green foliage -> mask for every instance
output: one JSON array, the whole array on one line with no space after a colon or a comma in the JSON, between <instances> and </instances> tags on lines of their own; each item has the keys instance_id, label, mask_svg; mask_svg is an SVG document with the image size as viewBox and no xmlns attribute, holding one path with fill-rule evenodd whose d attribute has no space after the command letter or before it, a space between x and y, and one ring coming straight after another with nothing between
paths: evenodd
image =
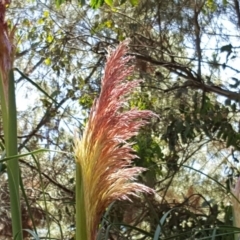
<instances>
[{"instance_id":1,"label":"green foliage","mask_svg":"<svg viewBox=\"0 0 240 240\"><path fill-rule=\"evenodd\" d=\"M89 109L92 105L93 104L93 100L94 100L92 96L91 98L91 96L87 94L83 94L79 99L79 102L81 106L85 109Z\"/></svg>"},{"instance_id":2,"label":"green foliage","mask_svg":"<svg viewBox=\"0 0 240 240\"><path fill-rule=\"evenodd\" d=\"M57 0L55 1L56 3L57 8L58 7L63 3L64 3L64 0Z\"/></svg>"},{"instance_id":3,"label":"green foliage","mask_svg":"<svg viewBox=\"0 0 240 240\"><path fill-rule=\"evenodd\" d=\"M232 48L233 48L231 44L227 44L229 45L225 45L220 48L220 51L223 52L231 53L232 52Z\"/></svg>"},{"instance_id":4,"label":"green foliage","mask_svg":"<svg viewBox=\"0 0 240 240\"><path fill-rule=\"evenodd\" d=\"M133 6L137 6L137 5L139 1L137 0L129 0L132 5Z\"/></svg>"},{"instance_id":5,"label":"green foliage","mask_svg":"<svg viewBox=\"0 0 240 240\"><path fill-rule=\"evenodd\" d=\"M113 1L115 0L90 0L90 6L94 9L96 9L100 7L105 3L110 6L112 7L115 3L116 1L117 3L117 0ZM69 1L65 0L55 0L56 6L58 7L62 6L60 5L64 3L66 2L66 3ZM137 5L139 1L140 0L129 0L129 2L130 2L132 6L137 6ZM84 0L78 0L79 4L82 6L86 4L86 1ZM124 4L127 0L122 0L118 3L121 5Z\"/></svg>"},{"instance_id":6,"label":"green foliage","mask_svg":"<svg viewBox=\"0 0 240 240\"><path fill-rule=\"evenodd\" d=\"M211 11L215 11L217 7L215 0L207 0L206 4L207 6L210 10Z\"/></svg>"},{"instance_id":7,"label":"green foliage","mask_svg":"<svg viewBox=\"0 0 240 240\"><path fill-rule=\"evenodd\" d=\"M90 0L90 6L95 9L101 7L104 3L105 2L110 5L112 4L112 1L106 0L108 1L102 0Z\"/></svg>"},{"instance_id":8,"label":"green foliage","mask_svg":"<svg viewBox=\"0 0 240 240\"><path fill-rule=\"evenodd\" d=\"M7 167L5 163L0 163L0 174L4 173L5 171L6 173L6 169Z\"/></svg>"}]
</instances>

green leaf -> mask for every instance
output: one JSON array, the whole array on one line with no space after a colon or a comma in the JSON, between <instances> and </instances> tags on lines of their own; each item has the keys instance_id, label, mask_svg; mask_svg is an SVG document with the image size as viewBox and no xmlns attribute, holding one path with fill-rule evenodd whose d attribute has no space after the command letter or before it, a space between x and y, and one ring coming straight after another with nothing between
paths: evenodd
<instances>
[{"instance_id":1,"label":"green leaf","mask_svg":"<svg viewBox=\"0 0 240 240\"><path fill-rule=\"evenodd\" d=\"M43 18L39 18L41 19L38 19L37 23L40 25L44 23L44 19Z\"/></svg>"},{"instance_id":2,"label":"green leaf","mask_svg":"<svg viewBox=\"0 0 240 240\"><path fill-rule=\"evenodd\" d=\"M129 0L132 6L136 6L137 5L139 1L137 0Z\"/></svg>"},{"instance_id":3,"label":"green leaf","mask_svg":"<svg viewBox=\"0 0 240 240\"><path fill-rule=\"evenodd\" d=\"M228 1L226 0L222 0L223 5L226 7L228 3Z\"/></svg>"},{"instance_id":4,"label":"green leaf","mask_svg":"<svg viewBox=\"0 0 240 240\"><path fill-rule=\"evenodd\" d=\"M49 17L49 11L44 11L43 14L44 17L47 18Z\"/></svg>"},{"instance_id":5,"label":"green leaf","mask_svg":"<svg viewBox=\"0 0 240 240\"><path fill-rule=\"evenodd\" d=\"M113 22L111 20L107 20L105 23L105 24L107 28L111 28L113 26ZM110 1L108 0L109 2L113 2L110 0ZM113 5L108 4L111 6Z\"/></svg>"},{"instance_id":6,"label":"green leaf","mask_svg":"<svg viewBox=\"0 0 240 240\"><path fill-rule=\"evenodd\" d=\"M228 147L230 147L233 143L234 145L235 140L234 136L230 135L227 137L226 145L228 149Z\"/></svg>"},{"instance_id":7,"label":"green leaf","mask_svg":"<svg viewBox=\"0 0 240 240\"><path fill-rule=\"evenodd\" d=\"M90 6L94 9L101 7L104 3L104 0L91 0L90 2Z\"/></svg>"},{"instance_id":8,"label":"green leaf","mask_svg":"<svg viewBox=\"0 0 240 240\"><path fill-rule=\"evenodd\" d=\"M56 6L59 7L60 7L60 5L65 1L63 0L56 0Z\"/></svg>"},{"instance_id":9,"label":"green leaf","mask_svg":"<svg viewBox=\"0 0 240 240\"><path fill-rule=\"evenodd\" d=\"M46 58L44 61L44 62L47 66L51 65L51 59L50 58Z\"/></svg>"},{"instance_id":10,"label":"green leaf","mask_svg":"<svg viewBox=\"0 0 240 240\"><path fill-rule=\"evenodd\" d=\"M59 94L61 92L59 90L55 90L52 94L51 92L51 96L50 94L51 98L53 98Z\"/></svg>"},{"instance_id":11,"label":"green leaf","mask_svg":"<svg viewBox=\"0 0 240 240\"><path fill-rule=\"evenodd\" d=\"M85 5L86 1L85 3L85 0L78 0L78 2L79 2L81 6Z\"/></svg>"},{"instance_id":12,"label":"green leaf","mask_svg":"<svg viewBox=\"0 0 240 240\"><path fill-rule=\"evenodd\" d=\"M231 106L231 99L226 99L225 101L225 105L229 106L230 104Z\"/></svg>"},{"instance_id":13,"label":"green leaf","mask_svg":"<svg viewBox=\"0 0 240 240\"><path fill-rule=\"evenodd\" d=\"M25 231L32 235L32 238L33 236L35 240L40 240L40 239L37 234L33 231L29 229L23 229L23 231Z\"/></svg>"},{"instance_id":14,"label":"green leaf","mask_svg":"<svg viewBox=\"0 0 240 240\"><path fill-rule=\"evenodd\" d=\"M32 80L28 77L22 72L17 68L14 69L20 74L20 75L34 86L46 96L51 99L51 100L57 104L58 104L56 100L54 99L45 91L37 84Z\"/></svg>"},{"instance_id":15,"label":"green leaf","mask_svg":"<svg viewBox=\"0 0 240 240\"><path fill-rule=\"evenodd\" d=\"M121 6L123 4L127 1L125 0L121 0L120 3Z\"/></svg>"},{"instance_id":16,"label":"green leaf","mask_svg":"<svg viewBox=\"0 0 240 240\"><path fill-rule=\"evenodd\" d=\"M0 174L4 172L5 172L7 167L5 163L0 163Z\"/></svg>"},{"instance_id":17,"label":"green leaf","mask_svg":"<svg viewBox=\"0 0 240 240\"><path fill-rule=\"evenodd\" d=\"M52 35L48 35L46 40L47 40L48 43L51 43L53 41L54 37Z\"/></svg>"},{"instance_id":18,"label":"green leaf","mask_svg":"<svg viewBox=\"0 0 240 240\"><path fill-rule=\"evenodd\" d=\"M0 159L0 163L12 160L13 159L18 159L18 158L32 155L44 152L54 152L64 154L68 154L67 152L55 150L43 149L40 149L26 153L17 155L10 156L12 157L7 157Z\"/></svg>"},{"instance_id":19,"label":"green leaf","mask_svg":"<svg viewBox=\"0 0 240 240\"><path fill-rule=\"evenodd\" d=\"M237 111L236 110L236 104L234 102L231 106L233 112Z\"/></svg>"},{"instance_id":20,"label":"green leaf","mask_svg":"<svg viewBox=\"0 0 240 240\"><path fill-rule=\"evenodd\" d=\"M105 0L105 3L109 5L109 6L113 6L113 0Z\"/></svg>"},{"instance_id":21,"label":"green leaf","mask_svg":"<svg viewBox=\"0 0 240 240\"><path fill-rule=\"evenodd\" d=\"M232 52L232 45L230 44L226 45L225 45L220 48L220 51L223 52L229 52L227 53Z\"/></svg>"},{"instance_id":22,"label":"green leaf","mask_svg":"<svg viewBox=\"0 0 240 240\"><path fill-rule=\"evenodd\" d=\"M154 238L153 240L158 240L160 236L162 231L162 227L164 223L169 215L175 208L173 208L171 209L163 215L159 222L155 231Z\"/></svg>"},{"instance_id":23,"label":"green leaf","mask_svg":"<svg viewBox=\"0 0 240 240\"><path fill-rule=\"evenodd\" d=\"M236 82L234 84L230 84L228 85L232 88L237 88L238 87L240 83L239 79L238 79L234 77L230 78L234 81Z\"/></svg>"}]
</instances>

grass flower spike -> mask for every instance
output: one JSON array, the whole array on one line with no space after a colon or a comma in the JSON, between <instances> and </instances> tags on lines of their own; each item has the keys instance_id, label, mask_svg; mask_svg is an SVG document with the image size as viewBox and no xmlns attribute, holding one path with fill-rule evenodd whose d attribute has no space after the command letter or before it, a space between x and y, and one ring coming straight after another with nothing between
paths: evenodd
<instances>
[{"instance_id":1,"label":"grass flower spike","mask_svg":"<svg viewBox=\"0 0 240 240\"><path fill-rule=\"evenodd\" d=\"M139 174L146 169L131 166L132 160L137 157L134 152L131 146L127 141L138 133L139 129L147 123L149 118L155 115L153 112L146 110L142 111L135 109L123 112L122 108L127 101L127 97L139 84L139 80L129 81L127 79L133 72L135 66L129 66L133 57L127 56L128 46L128 41L124 41L119 45L115 51L109 51L104 75L101 84L101 92L99 98L95 101L91 110L89 120L83 134L82 138L75 141L75 153L77 168L77 183L76 188L77 221L76 226L77 230L76 239L94 240L95 239L98 226L101 216L110 203L116 200L127 200L132 195L136 196L140 192L154 192L149 188L139 183L134 182ZM81 233L86 228L85 234Z\"/></svg>"}]
</instances>

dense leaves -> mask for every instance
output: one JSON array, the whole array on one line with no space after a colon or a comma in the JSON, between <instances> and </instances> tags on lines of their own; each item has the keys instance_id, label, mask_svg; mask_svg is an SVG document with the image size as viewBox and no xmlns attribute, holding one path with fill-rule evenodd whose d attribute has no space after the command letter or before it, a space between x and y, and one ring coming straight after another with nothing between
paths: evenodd
<instances>
[{"instance_id":1,"label":"dense leaves","mask_svg":"<svg viewBox=\"0 0 240 240\"><path fill-rule=\"evenodd\" d=\"M105 3L110 6L112 7L113 5L117 4L121 5L125 3L128 0L119 0L121 1L115 0L90 0L89 3L91 7L95 9L101 7ZM71 2L71 0L55 0L56 6L59 7L64 3ZM133 5L131 6L136 6L138 4L138 0L129 0L129 2ZM78 0L78 3L82 6L83 6L89 1L82 0Z\"/></svg>"}]
</instances>

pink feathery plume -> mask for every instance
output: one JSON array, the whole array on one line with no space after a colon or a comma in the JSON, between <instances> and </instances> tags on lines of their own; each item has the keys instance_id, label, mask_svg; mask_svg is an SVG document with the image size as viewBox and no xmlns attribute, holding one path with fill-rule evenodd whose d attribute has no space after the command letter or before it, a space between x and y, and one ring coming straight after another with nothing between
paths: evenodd
<instances>
[{"instance_id":1,"label":"pink feathery plume","mask_svg":"<svg viewBox=\"0 0 240 240\"><path fill-rule=\"evenodd\" d=\"M139 167L132 167L132 161L137 157L131 146L127 141L138 133L141 127L147 124L147 120L156 115L152 112L147 110L141 111L136 109L132 109L124 112L120 109L126 104L130 93L139 86L140 80L131 81L126 79L133 74L134 66L130 66L132 57L127 56L128 46L129 41L127 40L119 45L115 51L109 51L104 75L101 82L101 92L99 97L94 103L91 110L89 120L83 134L82 138L75 141L75 150L76 162L80 164L84 194L86 217L86 224L89 234L91 240L95 239L97 229L101 216L110 203L116 200L130 200L130 196L137 196L137 193L142 192L153 193L153 190L142 184L135 182L137 176L146 169Z\"/></svg>"}]
</instances>

